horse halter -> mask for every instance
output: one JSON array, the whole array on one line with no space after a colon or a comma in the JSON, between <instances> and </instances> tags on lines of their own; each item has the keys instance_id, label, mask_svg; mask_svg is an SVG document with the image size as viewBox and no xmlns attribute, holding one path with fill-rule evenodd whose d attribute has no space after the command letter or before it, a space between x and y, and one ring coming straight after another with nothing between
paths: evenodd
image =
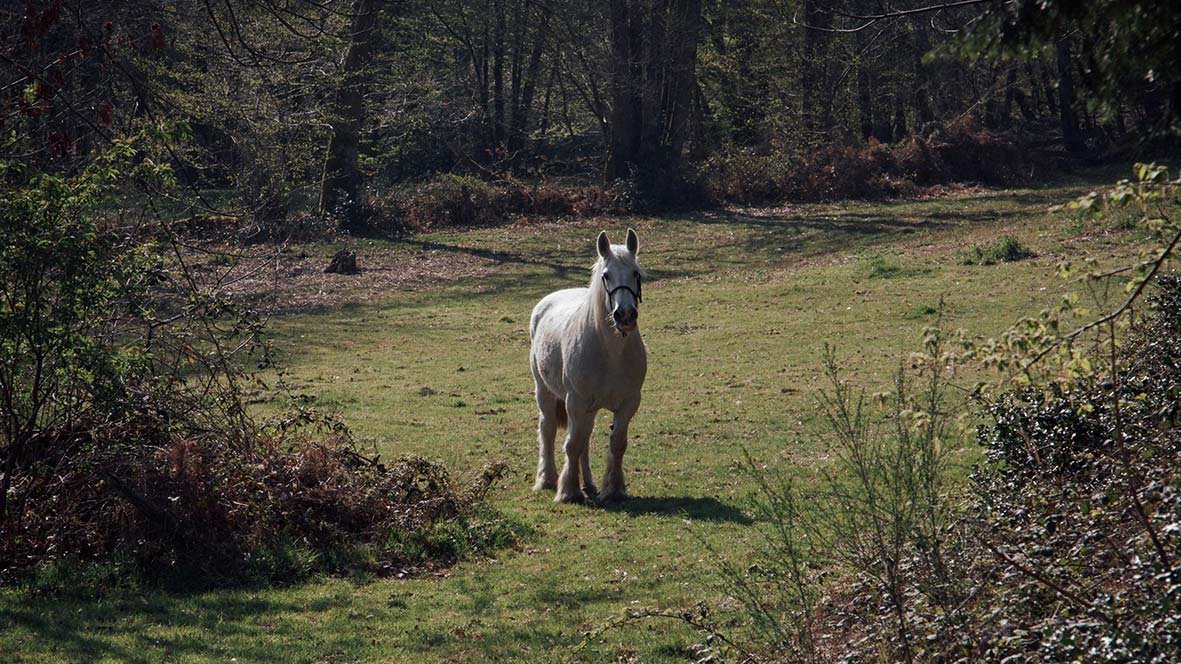
<instances>
[{"instance_id":1,"label":"horse halter","mask_svg":"<svg viewBox=\"0 0 1181 664\"><path fill-rule=\"evenodd\" d=\"M607 292L608 297L612 297L617 290L626 290L632 294L638 303L642 303L642 281L640 276L636 274L636 287L634 290L626 284L622 284L612 289L607 282L607 276L605 273L601 276L604 288Z\"/></svg>"}]
</instances>

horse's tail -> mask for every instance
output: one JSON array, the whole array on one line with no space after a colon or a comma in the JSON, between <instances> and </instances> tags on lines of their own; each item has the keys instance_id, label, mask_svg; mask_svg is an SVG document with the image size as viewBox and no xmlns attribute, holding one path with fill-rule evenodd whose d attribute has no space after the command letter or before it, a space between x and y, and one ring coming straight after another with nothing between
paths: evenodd
<instances>
[{"instance_id":1,"label":"horse's tail","mask_svg":"<svg viewBox=\"0 0 1181 664\"><path fill-rule=\"evenodd\" d=\"M567 427L568 423L568 416L564 402L561 398L556 401L555 417L558 428Z\"/></svg>"}]
</instances>

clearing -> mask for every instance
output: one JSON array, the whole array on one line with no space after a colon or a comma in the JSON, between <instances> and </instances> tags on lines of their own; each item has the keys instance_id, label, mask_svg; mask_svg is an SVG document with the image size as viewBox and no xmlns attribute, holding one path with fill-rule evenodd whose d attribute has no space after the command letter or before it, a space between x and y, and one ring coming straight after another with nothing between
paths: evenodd
<instances>
[{"instance_id":1,"label":"clearing","mask_svg":"<svg viewBox=\"0 0 1181 664\"><path fill-rule=\"evenodd\" d=\"M118 591L98 600L34 597L15 590L0 591L0 660L266 661L376 661L591 660L686 661L698 636L672 620L636 623L585 636L631 608L683 608L706 600L725 616L728 608L711 572L716 555L741 560L759 534L741 507L753 484L741 469L745 449L757 463L803 476L826 462L826 434L814 408L823 343L834 344L851 380L872 392L884 388L943 298L945 326L990 334L1058 299L1067 287L1054 275L1059 255L1081 243L1102 260L1135 255L1129 232L1073 221L1045 210L1110 180L1106 174L1038 188L965 191L925 200L795 206L787 209L718 211L657 218L573 220L432 233L403 241L349 241L368 273L354 279L317 273L338 246L310 246L274 283L271 333L294 386L344 415L358 434L388 457L408 452L438 458L462 475L476 472L487 459L507 459L514 470L492 497L495 505L533 530L520 547L425 578L368 580L326 579L289 588L250 588L186 594ZM617 242L629 224L640 232L640 259L650 272L640 322L651 358L643 405L634 422L625 466L634 500L610 509L560 505L530 491L536 460L536 415L527 360L527 322L532 305L549 291L587 281L597 231L605 226ZM961 251L1012 233L1037 256L990 266L962 266ZM601 475L607 430L604 414L592 443L592 467Z\"/></svg>"}]
</instances>

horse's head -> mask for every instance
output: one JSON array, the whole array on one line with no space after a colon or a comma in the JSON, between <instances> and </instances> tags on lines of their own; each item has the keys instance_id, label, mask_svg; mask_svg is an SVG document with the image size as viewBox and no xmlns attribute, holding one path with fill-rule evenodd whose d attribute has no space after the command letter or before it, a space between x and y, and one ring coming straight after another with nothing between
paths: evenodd
<instances>
[{"instance_id":1,"label":"horse's head","mask_svg":"<svg viewBox=\"0 0 1181 664\"><path fill-rule=\"evenodd\" d=\"M634 230L628 228L625 245L612 245L605 231L601 232L597 240L597 247L601 268L601 278L611 323L620 334L624 335L637 329L639 304L642 300L642 272L636 258L638 247L638 237Z\"/></svg>"}]
</instances>

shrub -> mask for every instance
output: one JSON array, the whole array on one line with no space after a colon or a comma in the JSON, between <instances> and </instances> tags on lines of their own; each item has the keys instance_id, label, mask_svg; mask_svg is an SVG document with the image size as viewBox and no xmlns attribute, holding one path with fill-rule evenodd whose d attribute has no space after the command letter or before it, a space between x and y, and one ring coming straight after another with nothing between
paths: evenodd
<instances>
[{"instance_id":1,"label":"shrub","mask_svg":"<svg viewBox=\"0 0 1181 664\"><path fill-rule=\"evenodd\" d=\"M960 263L964 265L992 265L1002 262L1016 262L1034 256L1034 252L1025 247L1017 238L1011 235L1004 235L992 243L983 245L975 245L961 254Z\"/></svg>"},{"instance_id":2,"label":"shrub","mask_svg":"<svg viewBox=\"0 0 1181 664\"><path fill-rule=\"evenodd\" d=\"M488 180L471 175L443 174L372 201L380 231L504 223L514 215L581 216L695 208L730 204L761 205L793 201L896 198L917 195L923 187L954 182L1015 183L1032 176L1034 169L1027 152L1013 136L981 129L970 116L941 129L928 138L916 136L894 144L884 144L871 137L866 143L837 142L815 148L773 147L765 151L735 147L717 150L701 163L679 163L638 173L607 186L563 183L543 179L527 184L507 175Z\"/></svg>"},{"instance_id":3,"label":"shrub","mask_svg":"<svg viewBox=\"0 0 1181 664\"><path fill-rule=\"evenodd\" d=\"M777 153L762 155L750 149L735 148L728 150L719 150L698 166L709 199L715 204L759 205L783 201L786 194L784 176L788 170L786 154Z\"/></svg>"},{"instance_id":4,"label":"shrub","mask_svg":"<svg viewBox=\"0 0 1181 664\"><path fill-rule=\"evenodd\" d=\"M515 215L568 216L588 216L598 214L621 214L636 208L638 199L627 190L626 183L618 183L610 187L540 180L530 184L511 178L489 181L468 175L445 174L397 192L387 199L375 201L378 218L388 219L376 225L386 232L408 229L425 230L434 228L476 226L505 223Z\"/></svg>"},{"instance_id":5,"label":"shrub","mask_svg":"<svg viewBox=\"0 0 1181 664\"><path fill-rule=\"evenodd\" d=\"M191 271L182 256L163 254L153 238L173 239L171 225L161 222L148 231L124 222L127 193L147 184L169 184L169 173L151 158L151 135L120 141L74 177L39 176L9 190L0 207L0 350L0 579L29 578L37 588L62 582L106 583L115 572L165 581L295 580L315 571L391 573L425 564L381 547L390 531L417 533L462 526L476 515L483 496L504 469L494 465L469 487L453 481L442 467L423 459L406 459L389 466L361 453L343 425L323 418L305 406L270 426L257 423L247 413L242 389L248 361L268 366L255 316L234 307L218 290L217 276ZM436 565L506 538L503 531L476 528L452 550L432 549Z\"/></svg>"},{"instance_id":6,"label":"shrub","mask_svg":"<svg viewBox=\"0 0 1181 664\"><path fill-rule=\"evenodd\" d=\"M837 142L811 149L772 150L768 155L745 150L720 151L698 166L706 196L712 204L770 204L785 201L816 201L889 198L915 195L923 187L956 182L979 182L991 184L1010 184L1031 178L1037 167L1016 137L981 128L972 116L966 116L926 137L914 136L894 144L884 144L871 137L866 143Z\"/></svg>"},{"instance_id":7,"label":"shrub","mask_svg":"<svg viewBox=\"0 0 1181 664\"><path fill-rule=\"evenodd\" d=\"M1167 276L1152 299L1153 314L1139 323L1119 352L1110 379L1015 389L992 399L985 408L991 422L977 428L986 456L963 496L949 492L947 442L953 439L942 380L948 360L935 329L927 333L927 351L917 356L921 391L900 380L881 430L860 397L838 382L830 355L827 367L836 387L822 401L834 438L836 469L823 475L817 488L774 478L750 465L760 486L754 506L764 524L765 546L748 566L721 565L726 588L748 611L764 651L799 660L842 658L846 661L1173 661L1181 648L1181 617L1174 603L1181 586L1181 346L1181 277ZM826 579L825 570L846 570L845 574ZM835 652L820 649L819 643L838 644Z\"/></svg>"},{"instance_id":8,"label":"shrub","mask_svg":"<svg viewBox=\"0 0 1181 664\"><path fill-rule=\"evenodd\" d=\"M1119 361L1116 379L1044 392L1027 389L1003 395L988 408L995 421L979 431L991 463L976 475L976 518L995 572L1010 581L989 587L978 608L983 616L987 607L1002 620L979 621L980 656L995 659L1035 651L1045 660L1124 661L1169 661L1181 647L1181 622L1172 599L1181 589L1181 440L1176 409L1181 388L1181 332L1176 313L1181 302L1181 278L1163 278L1153 303L1156 313L1135 330Z\"/></svg>"},{"instance_id":9,"label":"shrub","mask_svg":"<svg viewBox=\"0 0 1181 664\"><path fill-rule=\"evenodd\" d=\"M942 181L975 182L990 184L1009 184L1029 179L1034 174L1037 164L1032 161L1029 152L1020 141L1011 135L998 132L982 127L974 115L968 114L947 125L932 135L927 142L936 162L942 165L941 174Z\"/></svg>"},{"instance_id":10,"label":"shrub","mask_svg":"<svg viewBox=\"0 0 1181 664\"><path fill-rule=\"evenodd\" d=\"M85 441L51 464L39 463L17 476L13 487L26 501L22 519L7 530L10 541L0 572L8 579L72 561L101 565L105 560L125 560L125 568L167 584L187 579L204 584L251 580L272 583L297 581L315 573L408 573L424 567L450 564L461 557L511 543L519 533L518 528L480 505L484 494L505 470L501 465L491 466L471 485L457 484L441 466L425 459L405 458L387 467L378 458L362 455L347 435L248 437L232 443L217 437L178 439L142 421L139 429L85 434ZM391 538L420 543L418 548L391 545ZM158 441L154 446L141 444L146 437Z\"/></svg>"},{"instance_id":11,"label":"shrub","mask_svg":"<svg viewBox=\"0 0 1181 664\"><path fill-rule=\"evenodd\" d=\"M405 218L411 227L423 229L438 226L466 226L487 224L497 221L501 218L500 212L492 206L495 192L489 184L473 176L446 174L417 185L407 198L403 208Z\"/></svg>"},{"instance_id":12,"label":"shrub","mask_svg":"<svg viewBox=\"0 0 1181 664\"><path fill-rule=\"evenodd\" d=\"M744 606L767 650L790 653L788 660L813 661L820 656L819 641L826 635L825 605L834 602L825 569L855 570L851 586L857 597L855 606L840 609L857 624L846 629L860 632L884 660L908 659L924 646L929 629L953 630L967 592L956 555L963 546L952 499L947 490L949 456L954 450L954 433L945 402L949 376L938 362L922 364L917 376L900 369L884 412L876 413L867 405L865 395L854 392L840 377L833 355L826 347L825 366L832 388L821 396L821 410L832 434L834 467L822 473L815 489L770 475L747 463L760 489L752 505L763 527L764 545L750 564L740 568L724 562L720 568L727 592ZM930 357L940 357L942 344L938 330L928 335Z\"/></svg>"}]
</instances>

